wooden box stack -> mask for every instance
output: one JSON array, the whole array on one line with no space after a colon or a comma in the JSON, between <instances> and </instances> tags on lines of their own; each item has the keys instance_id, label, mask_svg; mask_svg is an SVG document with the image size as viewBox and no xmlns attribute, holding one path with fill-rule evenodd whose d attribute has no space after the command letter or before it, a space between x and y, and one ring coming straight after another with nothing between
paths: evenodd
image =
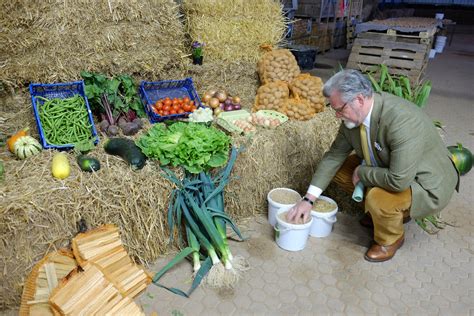
<instances>
[{"instance_id":1,"label":"wooden box stack","mask_svg":"<svg viewBox=\"0 0 474 316\"><path fill-rule=\"evenodd\" d=\"M80 266L83 267L90 263L94 263L102 272L117 288L123 296L136 297L140 292L144 290L151 281L151 277L146 272L143 268L135 264L128 255L120 239L118 227L112 225L105 225L94 230L79 234L73 239L72 246L74 254Z\"/></svg>"},{"instance_id":2,"label":"wooden box stack","mask_svg":"<svg viewBox=\"0 0 474 316\"><path fill-rule=\"evenodd\" d=\"M88 264L83 267L84 271L73 273L67 280L63 280L59 285L52 293L50 298L50 302L55 312L64 315L125 315L129 316L140 315L145 315L139 306L129 297L123 296L117 289L104 275L99 268L92 264Z\"/></svg>"}]
</instances>

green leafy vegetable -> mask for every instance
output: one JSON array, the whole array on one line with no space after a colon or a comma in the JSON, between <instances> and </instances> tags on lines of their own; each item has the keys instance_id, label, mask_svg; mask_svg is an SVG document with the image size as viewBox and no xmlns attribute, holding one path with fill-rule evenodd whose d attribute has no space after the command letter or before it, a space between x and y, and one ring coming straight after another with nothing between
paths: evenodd
<instances>
[{"instance_id":1,"label":"green leafy vegetable","mask_svg":"<svg viewBox=\"0 0 474 316\"><path fill-rule=\"evenodd\" d=\"M196 123L191 123L177 122L167 127L163 124L156 124L144 135L137 141L137 145L147 157L159 160L161 165L183 166L189 173L198 173L202 171L206 171L213 167L220 167L226 164L229 154L230 137L223 132L212 127L208 127L202 124Z\"/></svg>"},{"instance_id":2,"label":"green leafy vegetable","mask_svg":"<svg viewBox=\"0 0 474 316\"><path fill-rule=\"evenodd\" d=\"M133 80L129 75L122 75L109 79L105 75L83 71L81 75L85 83L85 91L90 103L93 112L98 113L105 113L106 109L103 103L104 94L106 98L111 105L114 117L117 118L118 116L123 115L127 117L130 122L135 118L130 112L132 111L140 117L145 117L146 115L140 99L137 92L137 89Z\"/></svg>"}]
</instances>

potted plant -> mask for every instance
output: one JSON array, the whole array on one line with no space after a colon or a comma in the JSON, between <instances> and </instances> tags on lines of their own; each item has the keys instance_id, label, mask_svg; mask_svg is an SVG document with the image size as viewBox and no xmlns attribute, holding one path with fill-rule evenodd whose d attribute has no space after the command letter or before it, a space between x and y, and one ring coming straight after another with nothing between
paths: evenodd
<instances>
[{"instance_id":1,"label":"potted plant","mask_svg":"<svg viewBox=\"0 0 474 316\"><path fill-rule=\"evenodd\" d=\"M193 64L202 65L203 59L203 51L204 43L201 43L197 41L194 41L192 44L192 52Z\"/></svg>"}]
</instances>

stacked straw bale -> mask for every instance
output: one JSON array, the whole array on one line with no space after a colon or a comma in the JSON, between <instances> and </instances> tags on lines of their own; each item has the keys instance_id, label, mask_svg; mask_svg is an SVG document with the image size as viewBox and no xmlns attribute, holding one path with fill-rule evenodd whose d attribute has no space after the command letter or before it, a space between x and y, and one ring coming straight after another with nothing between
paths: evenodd
<instances>
[{"instance_id":1,"label":"stacked straw bale","mask_svg":"<svg viewBox=\"0 0 474 316\"><path fill-rule=\"evenodd\" d=\"M230 62L237 60L250 61L256 63L263 53L260 49L260 45L277 45L282 41L288 21L285 19L280 1L272 0L226 0L222 1L214 0L183 0L183 8L187 21L187 30L193 40L205 43L204 54L204 64L209 60L220 60Z\"/></svg>"},{"instance_id":2,"label":"stacked straw bale","mask_svg":"<svg viewBox=\"0 0 474 316\"><path fill-rule=\"evenodd\" d=\"M101 1L83 0L54 0L40 1L15 0L0 2L0 23L2 27L0 54L0 83L8 87L14 87L31 82L49 82L70 81L80 78L80 71L86 70L112 74L129 73L139 73L145 76L157 75L166 70L182 66L184 51L184 27L180 19L178 4L171 0L147 0L143 1L115 0Z\"/></svg>"},{"instance_id":3,"label":"stacked straw bale","mask_svg":"<svg viewBox=\"0 0 474 316\"><path fill-rule=\"evenodd\" d=\"M68 245L69 240L78 232L77 223L82 217L92 227L108 223L116 224L120 228L124 244L130 255L142 263L150 263L170 249L167 244L169 236L166 221L168 199L173 186L161 176L157 162L149 161L143 169L137 172L130 171L121 159L106 154L101 146L105 138L101 136L101 144L90 154L100 160L103 168L94 174L81 172L76 163L73 154L69 155L72 172L70 177L63 181L53 179L50 172L53 151L45 151L24 161L15 160L5 147L0 148L0 157L5 163L5 179L0 185L0 269L4 274L3 286L0 290L0 309L17 306L24 279L33 265L49 251ZM245 145L246 149L238 158L233 173L236 178L228 184L225 197L228 214L238 220L260 213L265 213L267 209L266 195L270 189L277 187L291 187L303 194L319 161L334 139L339 124L332 111L325 111L311 120L303 122L288 122L274 130L261 129L252 139L237 135L233 139L236 145ZM28 117L21 126L30 126L36 137L28 93L16 97L16 102L23 104L25 108L15 113L8 113L7 125L16 126L21 117ZM15 129L7 126L8 131Z\"/></svg>"}]
</instances>

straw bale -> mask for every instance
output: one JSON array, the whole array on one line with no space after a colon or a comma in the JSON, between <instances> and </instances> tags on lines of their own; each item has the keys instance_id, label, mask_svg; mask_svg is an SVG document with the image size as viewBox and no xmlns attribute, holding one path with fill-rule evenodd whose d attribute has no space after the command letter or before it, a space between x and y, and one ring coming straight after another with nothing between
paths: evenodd
<instances>
[{"instance_id":1,"label":"straw bale","mask_svg":"<svg viewBox=\"0 0 474 316\"><path fill-rule=\"evenodd\" d=\"M184 44L184 27L180 19L179 6L171 0L159 0L139 1L117 0L100 1L82 0L64 1L60 0L38 1L16 0L4 1L0 5L0 23L3 28L1 39L4 44L0 48L0 56L2 71L0 75L0 82L7 86L20 86L25 83L34 82L52 82L76 80L80 78L80 71L85 70L101 72L109 74L130 73L140 73L144 75L153 75L172 68L183 68Z\"/></svg>"},{"instance_id":2,"label":"straw bale","mask_svg":"<svg viewBox=\"0 0 474 316\"><path fill-rule=\"evenodd\" d=\"M263 53L259 47L265 44L276 45L282 41L286 28L287 21L283 13L280 1L272 0L255 0L251 1L241 0L184 0L182 6L186 16L186 26L192 40L196 40L205 43L204 54L204 60L221 60L231 62L237 60L257 62Z\"/></svg>"}]
</instances>

